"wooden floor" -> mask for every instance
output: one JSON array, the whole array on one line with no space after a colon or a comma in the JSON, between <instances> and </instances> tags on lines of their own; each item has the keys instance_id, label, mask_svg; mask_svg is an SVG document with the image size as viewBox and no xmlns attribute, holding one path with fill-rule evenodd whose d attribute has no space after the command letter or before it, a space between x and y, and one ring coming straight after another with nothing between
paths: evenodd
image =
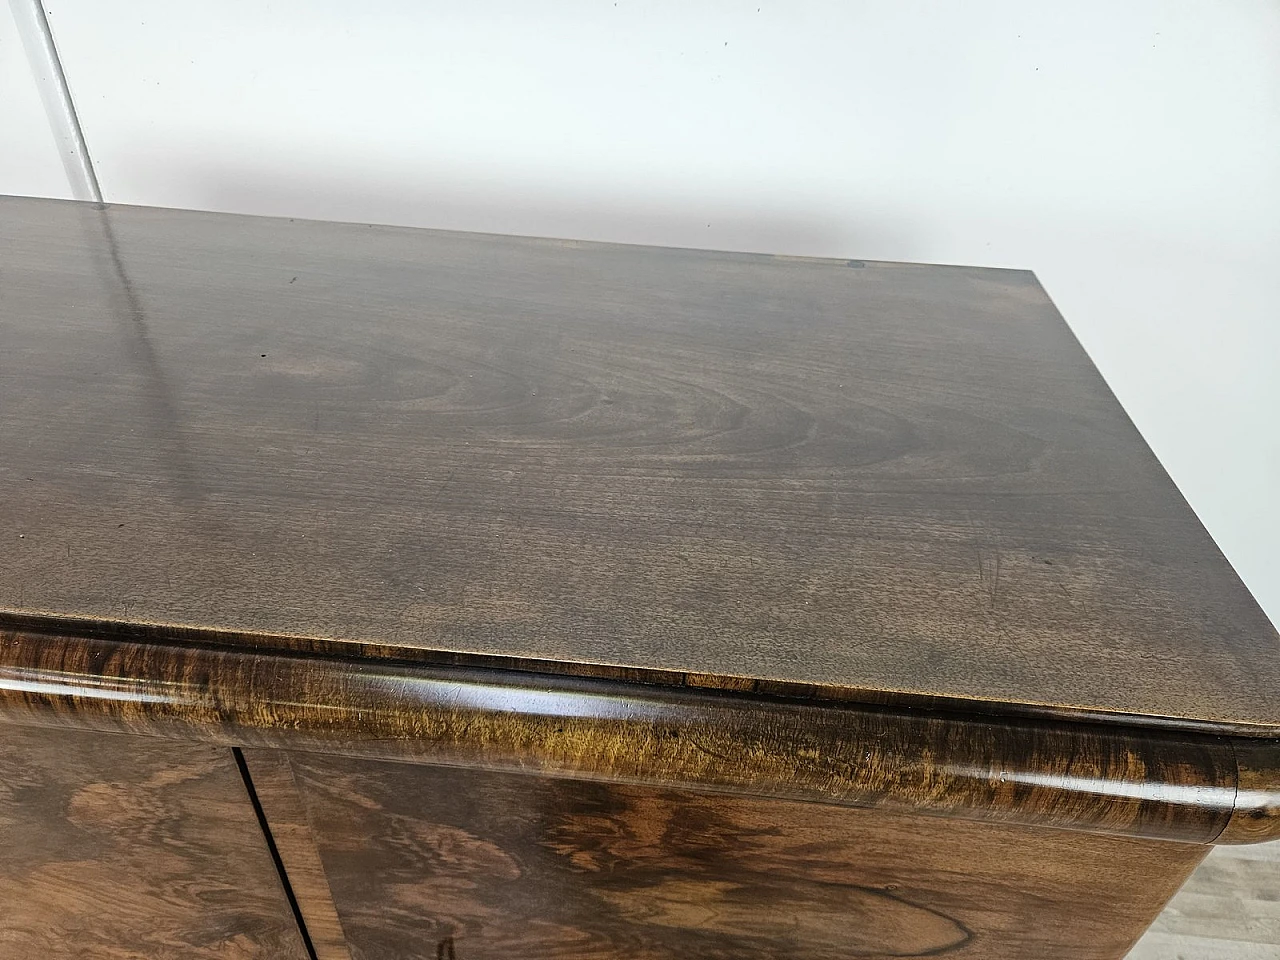
<instances>
[{"instance_id":1,"label":"wooden floor","mask_svg":"<svg viewBox=\"0 0 1280 960\"><path fill-rule=\"evenodd\" d=\"M1129 955L1127 960L1280 960L1280 842L1253 846L1218 846L1200 866Z\"/></svg>"}]
</instances>

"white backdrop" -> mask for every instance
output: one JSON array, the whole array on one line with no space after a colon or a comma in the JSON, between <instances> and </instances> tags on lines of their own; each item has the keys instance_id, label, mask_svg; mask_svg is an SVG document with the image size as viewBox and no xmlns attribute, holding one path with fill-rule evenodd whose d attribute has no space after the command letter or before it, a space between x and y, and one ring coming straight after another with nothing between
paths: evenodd
<instances>
[{"instance_id":1,"label":"white backdrop","mask_svg":"<svg viewBox=\"0 0 1280 960\"><path fill-rule=\"evenodd\" d=\"M1034 268L1156 452L1274 621L1280 617L1280 6L1272 0L1038 3L1014 2L543 2L184 2L47 0L45 6L103 194L110 201L580 238L845 257L1012 266ZM66 196L70 189L11 21L0 16L0 192Z\"/></svg>"}]
</instances>

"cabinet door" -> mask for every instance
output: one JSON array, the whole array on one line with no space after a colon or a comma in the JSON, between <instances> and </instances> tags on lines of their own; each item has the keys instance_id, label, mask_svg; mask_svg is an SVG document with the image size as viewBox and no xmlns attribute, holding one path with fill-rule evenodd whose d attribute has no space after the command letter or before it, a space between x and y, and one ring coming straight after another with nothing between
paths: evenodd
<instances>
[{"instance_id":1,"label":"cabinet door","mask_svg":"<svg viewBox=\"0 0 1280 960\"><path fill-rule=\"evenodd\" d=\"M745 957L834 960L944 956L961 960L1118 960L1204 855L1206 846L892 815L877 811L314 755L290 754L289 759L351 955L362 960L738 960Z\"/></svg>"},{"instance_id":2,"label":"cabinet door","mask_svg":"<svg viewBox=\"0 0 1280 960\"><path fill-rule=\"evenodd\" d=\"M4 725L0 727L0 959L9 960L307 960L307 952L232 750L125 735Z\"/></svg>"}]
</instances>

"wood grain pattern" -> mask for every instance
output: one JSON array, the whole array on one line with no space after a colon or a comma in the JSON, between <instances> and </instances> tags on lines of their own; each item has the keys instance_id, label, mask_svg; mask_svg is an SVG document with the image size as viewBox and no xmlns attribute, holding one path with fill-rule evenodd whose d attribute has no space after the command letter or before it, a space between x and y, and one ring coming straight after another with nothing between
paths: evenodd
<instances>
[{"instance_id":1,"label":"wood grain pattern","mask_svg":"<svg viewBox=\"0 0 1280 960\"><path fill-rule=\"evenodd\" d=\"M1236 794L1232 816L1217 842L1236 844L1248 844L1280 839L1280 744L1237 740L1232 745L1237 767Z\"/></svg>"},{"instance_id":2,"label":"wood grain pattern","mask_svg":"<svg viewBox=\"0 0 1280 960\"><path fill-rule=\"evenodd\" d=\"M1108 713L1266 736L1280 734L1280 640L1138 435L1032 276L1025 272L781 258L323 224L10 198L0 203L0 608L24 614L215 629L260 648L342 641L354 657L371 650L547 662L558 670L908 703L931 697L988 709Z\"/></svg>"},{"instance_id":3,"label":"wood grain pattern","mask_svg":"<svg viewBox=\"0 0 1280 960\"><path fill-rule=\"evenodd\" d=\"M1208 848L980 824L936 822L820 806L305 755L291 756L356 960L517 957L527 960L664 960L784 957L800 960L884 960L891 957L945 957L957 960L1119 960Z\"/></svg>"},{"instance_id":4,"label":"wood grain pattern","mask_svg":"<svg viewBox=\"0 0 1280 960\"><path fill-rule=\"evenodd\" d=\"M245 750L243 754L254 788L282 862L315 955L314 960L352 960L343 930L332 900L332 896L288 759L285 754L268 750Z\"/></svg>"},{"instance_id":5,"label":"wood grain pattern","mask_svg":"<svg viewBox=\"0 0 1280 960\"><path fill-rule=\"evenodd\" d=\"M230 750L207 745L178 745L140 738L62 730L28 729L7 725L0 729L0 958L22 960L307 960L300 937Z\"/></svg>"},{"instance_id":6,"label":"wood grain pattern","mask_svg":"<svg viewBox=\"0 0 1280 960\"><path fill-rule=\"evenodd\" d=\"M1237 810L1238 770L1231 740L1152 731L887 710L618 683L439 667L357 664L314 657L277 656L0 631L0 716L10 721L116 730L243 744L612 781L654 784L925 814L1205 843L1218 841ZM1280 782L1259 777L1247 792L1250 829L1228 839L1254 843L1280 832ZM1280 752L1280 743L1248 739L1259 757Z\"/></svg>"}]
</instances>

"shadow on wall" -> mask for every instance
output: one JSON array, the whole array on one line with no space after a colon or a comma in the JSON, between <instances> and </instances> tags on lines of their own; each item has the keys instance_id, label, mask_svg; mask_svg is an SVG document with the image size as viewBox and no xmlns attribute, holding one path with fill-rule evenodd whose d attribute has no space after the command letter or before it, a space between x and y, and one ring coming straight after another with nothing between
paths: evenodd
<instances>
[{"instance_id":1,"label":"shadow on wall","mask_svg":"<svg viewBox=\"0 0 1280 960\"><path fill-rule=\"evenodd\" d=\"M216 211L508 234L825 257L877 259L901 258L901 251L916 248L909 225L883 210L852 217L844 210L837 216L817 206L808 211L791 202L786 210L745 197L740 204L716 197L641 192L630 195L569 189L565 184L497 182L468 179L285 175L272 171L220 168L194 172L181 190L185 203Z\"/></svg>"}]
</instances>

